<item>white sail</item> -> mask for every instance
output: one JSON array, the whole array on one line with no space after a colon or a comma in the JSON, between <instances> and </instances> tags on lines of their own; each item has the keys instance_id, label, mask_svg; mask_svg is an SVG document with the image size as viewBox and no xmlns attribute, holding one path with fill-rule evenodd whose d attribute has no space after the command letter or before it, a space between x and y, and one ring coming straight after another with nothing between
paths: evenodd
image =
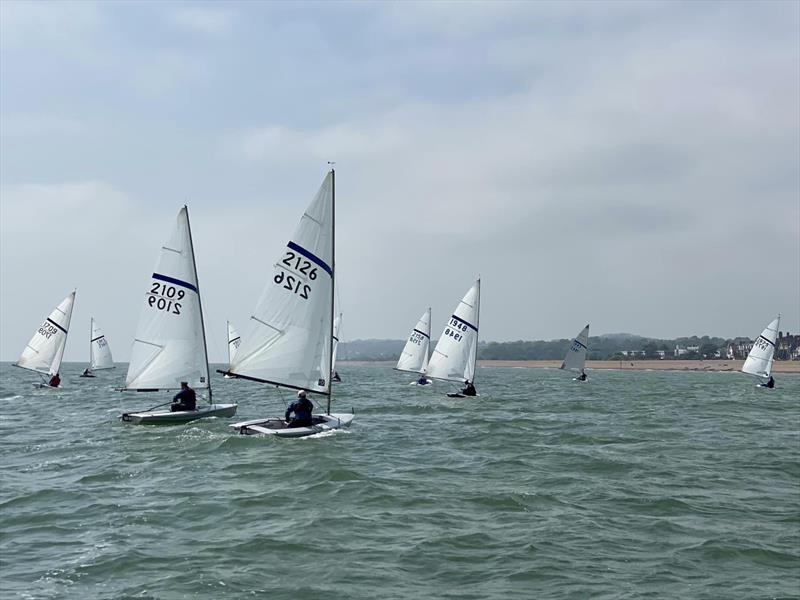
<instances>
[{"instance_id":1,"label":"white sail","mask_svg":"<svg viewBox=\"0 0 800 600\"><path fill-rule=\"evenodd\" d=\"M125 385L125 390L177 390L183 380L196 389L209 388L208 365L198 283L187 208L184 206L180 211L173 231L160 253L145 294L131 354Z\"/></svg>"},{"instance_id":2,"label":"white sail","mask_svg":"<svg viewBox=\"0 0 800 600\"><path fill-rule=\"evenodd\" d=\"M228 355L229 359L228 364L230 365L232 363L241 342L241 339L237 331L233 325L229 322L227 322L228 338Z\"/></svg>"},{"instance_id":3,"label":"white sail","mask_svg":"<svg viewBox=\"0 0 800 600\"><path fill-rule=\"evenodd\" d=\"M333 345L332 350L331 369L331 373L335 372L337 352L339 341L339 332L341 324L342 316L340 312L334 320L333 325Z\"/></svg>"},{"instance_id":4,"label":"white sail","mask_svg":"<svg viewBox=\"0 0 800 600\"><path fill-rule=\"evenodd\" d=\"M291 238L273 266L273 272L252 315L238 351L230 367L230 374L260 381L329 395L332 351L333 285L333 218L333 172L329 172Z\"/></svg>"},{"instance_id":5,"label":"white sail","mask_svg":"<svg viewBox=\"0 0 800 600\"><path fill-rule=\"evenodd\" d=\"M589 325L587 324L578 335L577 337L572 340L570 347L560 368L572 370L580 372L584 370L588 347Z\"/></svg>"},{"instance_id":6,"label":"white sail","mask_svg":"<svg viewBox=\"0 0 800 600\"><path fill-rule=\"evenodd\" d=\"M58 373L61 365L69 328L76 292L72 291L49 315L35 333L26 346L15 366L45 374L54 375Z\"/></svg>"},{"instance_id":7,"label":"white sail","mask_svg":"<svg viewBox=\"0 0 800 600\"><path fill-rule=\"evenodd\" d=\"M90 353L90 370L98 370L114 368L113 360L109 345L102 331L92 317L91 322Z\"/></svg>"},{"instance_id":8,"label":"white sail","mask_svg":"<svg viewBox=\"0 0 800 600\"><path fill-rule=\"evenodd\" d=\"M428 377L445 380L463 382L467 380L474 383L475 365L477 353L480 295L480 280L479 278L462 299L449 320L432 354L429 365L425 372Z\"/></svg>"},{"instance_id":9,"label":"white sail","mask_svg":"<svg viewBox=\"0 0 800 600\"><path fill-rule=\"evenodd\" d=\"M742 372L764 378L768 378L771 372L775 347L777 339L780 319L779 314L762 332L755 341L742 368Z\"/></svg>"},{"instance_id":10,"label":"white sail","mask_svg":"<svg viewBox=\"0 0 800 600\"><path fill-rule=\"evenodd\" d=\"M430 341L431 311L429 307L420 318L417 324L412 331L402 351L396 367L397 370L413 372L424 373L428 366Z\"/></svg>"}]
</instances>

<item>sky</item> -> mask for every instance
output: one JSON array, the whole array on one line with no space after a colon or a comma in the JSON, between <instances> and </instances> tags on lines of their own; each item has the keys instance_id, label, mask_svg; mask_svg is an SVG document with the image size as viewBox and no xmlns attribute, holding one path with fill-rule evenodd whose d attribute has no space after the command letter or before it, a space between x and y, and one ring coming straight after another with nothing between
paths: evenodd
<instances>
[{"instance_id":1,"label":"sky","mask_svg":"<svg viewBox=\"0 0 800 600\"><path fill-rule=\"evenodd\" d=\"M569 338L590 322L592 335L622 331L660 338L694 335L755 337L779 311L782 331L800 331L800 2L104 2L20 2L0 1L0 360L15 360L47 314L75 287L77 296L65 361L87 360L90 316L103 327L117 361L127 361L149 276L182 204L189 206L211 361L225 361L226 319L243 329L278 258L332 160L337 164L337 283L343 319L341 339L405 338L427 306L432 306L435 337L477 276L482 278L480 337L488 341Z\"/></svg>"}]
</instances>

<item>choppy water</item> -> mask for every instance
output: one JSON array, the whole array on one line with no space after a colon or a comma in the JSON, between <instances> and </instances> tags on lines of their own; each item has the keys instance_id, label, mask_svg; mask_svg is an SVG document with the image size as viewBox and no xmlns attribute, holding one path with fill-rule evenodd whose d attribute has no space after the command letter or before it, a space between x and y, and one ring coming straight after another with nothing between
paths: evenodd
<instances>
[{"instance_id":1,"label":"choppy water","mask_svg":"<svg viewBox=\"0 0 800 600\"><path fill-rule=\"evenodd\" d=\"M448 598L800 598L800 376L781 375L774 391L757 390L748 378L737 373L593 372L589 384L577 384L559 370L478 369L477 385L482 397L467 401L442 398L446 385L423 389L405 385L411 378L383 366L341 366L335 409L357 410L352 430L298 441L232 436L224 419L171 427L130 426L116 420L121 408L143 408L158 401L154 396L115 393L124 368L88 381L76 377L84 365L65 365L63 389L32 391L32 374L2 364L0 370L0 583L4 598L268 598L385 599ZM249 382L215 380L215 400L238 400L241 419L280 414L288 395Z\"/></svg>"}]
</instances>

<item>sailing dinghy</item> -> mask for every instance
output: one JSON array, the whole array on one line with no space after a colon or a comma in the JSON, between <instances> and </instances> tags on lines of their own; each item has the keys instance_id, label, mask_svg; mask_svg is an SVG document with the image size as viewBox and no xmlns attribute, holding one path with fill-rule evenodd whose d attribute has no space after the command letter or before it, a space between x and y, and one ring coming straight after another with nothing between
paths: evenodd
<instances>
[{"instance_id":1,"label":"sailing dinghy","mask_svg":"<svg viewBox=\"0 0 800 600\"><path fill-rule=\"evenodd\" d=\"M81 377L95 377L92 371L111 369L115 368L110 348L103 332L92 316L90 324L90 365L84 371Z\"/></svg>"},{"instance_id":2,"label":"sailing dinghy","mask_svg":"<svg viewBox=\"0 0 800 600\"><path fill-rule=\"evenodd\" d=\"M189 422L204 417L229 417L235 414L238 404L213 404L208 366L206 342L200 294L187 207L185 205L179 212L174 230L166 244L162 247L144 299L123 391L154 392L173 392L179 390L183 381L196 391L208 390L208 404L203 406L198 403L196 410L171 411L167 409L155 410L159 407L136 412L126 412L121 417L123 421L136 424L172 424Z\"/></svg>"},{"instance_id":3,"label":"sailing dinghy","mask_svg":"<svg viewBox=\"0 0 800 600\"><path fill-rule=\"evenodd\" d=\"M571 343L570 347L560 368L575 371L579 373L572 381L586 381L585 364L588 347L589 327L588 323Z\"/></svg>"},{"instance_id":4,"label":"sailing dinghy","mask_svg":"<svg viewBox=\"0 0 800 600\"><path fill-rule=\"evenodd\" d=\"M330 413L332 364L334 344L335 204L335 174L332 169L326 176L314 199L303 215L298 226L274 266L273 276L269 279L252 316L242 342L228 373L236 377L296 390L303 390L327 398L326 413L312 414L311 426L291 427L281 418L266 418L250 420L230 425L242 435L274 435L280 437L301 437L350 426L354 414Z\"/></svg>"},{"instance_id":5,"label":"sailing dinghy","mask_svg":"<svg viewBox=\"0 0 800 600\"><path fill-rule=\"evenodd\" d=\"M448 397L460 398L477 395L474 386L475 369L477 354L480 298L480 279L478 279L468 291L456 308L449 320L433 352L425 374L429 378L461 383L466 385L460 392L447 394Z\"/></svg>"},{"instance_id":6,"label":"sailing dinghy","mask_svg":"<svg viewBox=\"0 0 800 600\"><path fill-rule=\"evenodd\" d=\"M424 386L433 382L424 375L429 362L430 335L431 319L431 311L429 307L420 318L417 324L413 329L402 351L395 370L420 374L419 379L409 384Z\"/></svg>"},{"instance_id":7,"label":"sailing dinghy","mask_svg":"<svg viewBox=\"0 0 800 600\"><path fill-rule=\"evenodd\" d=\"M14 365L18 367L39 373L42 378L42 383L33 384L41 388L57 388L60 383L59 372L67 339L76 292L73 291L52 311L35 333L24 349L19 359ZM45 374L50 380L44 379Z\"/></svg>"},{"instance_id":8,"label":"sailing dinghy","mask_svg":"<svg viewBox=\"0 0 800 600\"><path fill-rule=\"evenodd\" d=\"M755 376L758 380L758 387L774 387L774 379L772 385L769 385L774 354L779 328L780 314L773 321L769 323L755 341L742 368L742 372Z\"/></svg>"},{"instance_id":9,"label":"sailing dinghy","mask_svg":"<svg viewBox=\"0 0 800 600\"><path fill-rule=\"evenodd\" d=\"M234 326L227 320L228 342L228 365L230 366L241 342L241 338ZM223 376L226 379L230 379L234 378L227 374Z\"/></svg>"}]
</instances>

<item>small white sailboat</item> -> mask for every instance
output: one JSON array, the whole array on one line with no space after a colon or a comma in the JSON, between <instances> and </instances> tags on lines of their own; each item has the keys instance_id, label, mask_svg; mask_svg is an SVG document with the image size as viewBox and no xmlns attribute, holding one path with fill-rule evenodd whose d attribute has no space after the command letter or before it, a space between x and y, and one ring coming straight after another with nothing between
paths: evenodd
<instances>
[{"instance_id":1,"label":"small white sailboat","mask_svg":"<svg viewBox=\"0 0 800 600\"><path fill-rule=\"evenodd\" d=\"M331 378L332 382L341 382L341 379L336 370L336 361L339 342L339 333L342 319L342 315L340 312L334 320L333 331L332 365L331 367L332 371Z\"/></svg>"},{"instance_id":2,"label":"small white sailboat","mask_svg":"<svg viewBox=\"0 0 800 600\"><path fill-rule=\"evenodd\" d=\"M174 230L166 244L162 247L146 293L133 345L124 391L153 392L169 392L179 390L183 381L196 390L208 390L208 405L198 405L195 410L154 410L160 407L135 412L126 412L121 417L123 421L138 424L168 424L183 423L210 416L227 417L235 415L237 404L213 404L208 366L206 341L201 302L188 211L185 205L179 212Z\"/></svg>"},{"instance_id":3,"label":"small white sailboat","mask_svg":"<svg viewBox=\"0 0 800 600\"><path fill-rule=\"evenodd\" d=\"M353 414L334 414L330 413L332 364L334 343L335 205L335 174L332 169L326 176L314 199L306 210L285 249L274 265L274 274L265 287L229 372L233 376L295 390L304 390L327 398L326 413L313 414L309 426L292 426L281 418L266 418L244 421L230 426L241 434L258 434L285 437L301 437L349 426L353 419Z\"/></svg>"},{"instance_id":4,"label":"small white sailboat","mask_svg":"<svg viewBox=\"0 0 800 600\"><path fill-rule=\"evenodd\" d=\"M60 384L60 377L59 372L67 339L76 292L73 291L52 311L35 333L26 346L15 366L36 372L43 376L48 376L47 381L42 376L42 383L33 384L38 387L47 388L57 388Z\"/></svg>"},{"instance_id":5,"label":"small white sailboat","mask_svg":"<svg viewBox=\"0 0 800 600\"><path fill-rule=\"evenodd\" d=\"M424 375L429 362L431 316L430 306L423 314L412 331L402 351L395 369L399 371L411 372L420 374L419 379L409 384L425 386L433 382Z\"/></svg>"},{"instance_id":6,"label":"small white sailboat","mask_svg":"<svg viewBox=\"0 0 800 600\"><path fill-rule=\"evenodd\" d=\"M588 347L589 329L588 323L581 331L576 338L572 339L570 347L559 369L566 369L578 372L578 376L572 379L575 381L586 381L585 364Z\"/></svg>"},{"instance_id":7,"label":"small white sailboat","mask_svg":"<svg viewBox=\"0 0 800 600\"><path fill-rule=\"evenodd\" d=\"M234 326L227 320L228 342L227 346L228 350L228 365L230 366L241 342L241 338ZM229 375L225 374L223 377L226 379L234 379Z\"/></svg>"},{"instance_id":8,"label":"small white sailboat","mask_svg":"<svg viewBox=\"0 0 800 600\"><path fill-rule=\"evenodd\" d=\"M111 369L115 368L109 344L100 328L92 316L90 324L90 364L84 371L81 377L95 377L92 371Z\"/></svg>"},{"instance_id":9,"label":"small white sailboat","mask_svg":"<svg viewBox=\"0 0 800 600\"><path fill-rule=\"evenodd\" d=\"M742 367L742 372L755 376L759 381L758 385L761 387L770 388L774 387L774 380L771 375L771 372L778 333L780 320L780 313L772 322L771 321L754 342L749 354Z\"/></svg>"},{"instance_id":10,"label":"small white sailboat","mask_svg":"<svg viewBox=\"0 0 800 600\"><path fill-rule=\"evenodd\" d=\"M462 383L466 386L459 392L446 394L449 397L477 396L474 386L475 367L477 355L480 300L480 279L478 279L468 291L456 308L449 320L433 352L425 374L430 378Z\"/></svg>"}]
</instances>

